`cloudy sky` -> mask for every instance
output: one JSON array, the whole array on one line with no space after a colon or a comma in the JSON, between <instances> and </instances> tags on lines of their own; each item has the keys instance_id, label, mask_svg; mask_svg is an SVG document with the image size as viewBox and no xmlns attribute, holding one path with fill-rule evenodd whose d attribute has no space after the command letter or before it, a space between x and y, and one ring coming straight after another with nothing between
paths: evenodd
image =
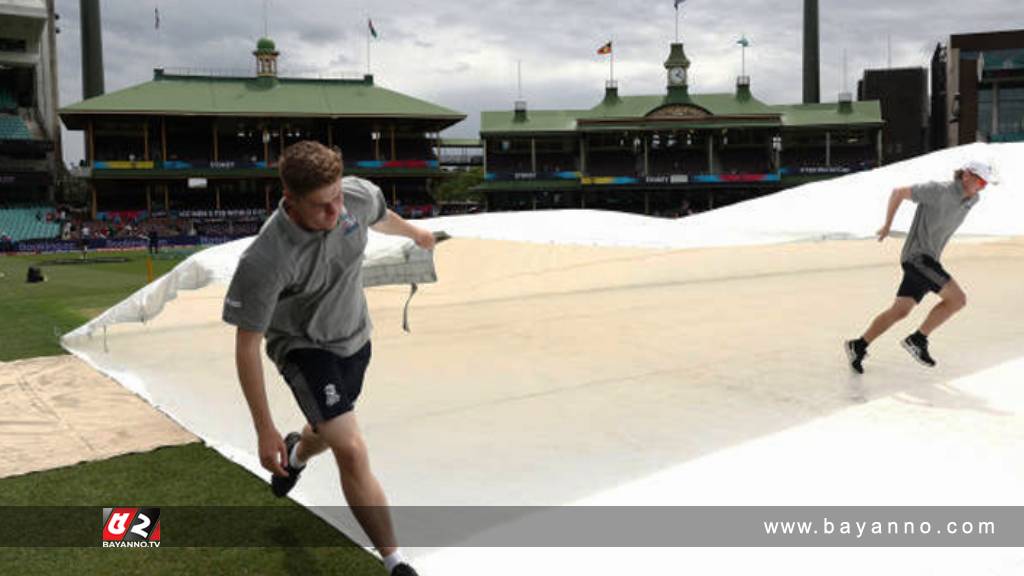
<instances>
[{"instance_id":1,"label":"cloudy sky","mask_svg":"<svg viewBox=\"0 0 1024 576\"><path fill-rule=\"evenodd\" d=\"M517 62L521 62L523 95L531 108L587 108L599 102L609 71L609 58L595 53L608 39L614 41L615 71L621 95L661 93L666 85L663 64L676 30L672 0L591 0L587 2L543 0L463 1L382 0L101 0L106 92L151 80L153 67L254 70L253 48L266 28L281 52L280 74L360 74L366 72L367 18L372 18L380 37L372 42L372 71L379 85L461 111L469 117L445 134L454 137L477 136L481 110L510 109L517 96ZM821 25L821 99L833 100L844 87L843 58L847 60L846 88L853 92L864 68L886 67L891 39L892 66L927 66L937 42L947 43L949 34L1024 28L1019 0L859 0L820 0ZM680 6L680 34L691 64L691 93L731 92L742 63L737 39L745 34L751 44L745 59L755 96L773 105L801 101L802 0L688 0ZM59 74L61 106L81 101L79 0L56 0L59 21ZM65 139L66 162L82 158L82 137L74 133ZM154 9L160 13L160 29L154 27Z\"/></svg>"}]
</instances>

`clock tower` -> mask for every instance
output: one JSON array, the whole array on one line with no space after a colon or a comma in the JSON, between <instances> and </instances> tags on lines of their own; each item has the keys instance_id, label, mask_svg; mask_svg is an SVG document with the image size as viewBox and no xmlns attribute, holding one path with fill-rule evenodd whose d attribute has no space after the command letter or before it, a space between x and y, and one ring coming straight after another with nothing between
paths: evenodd
<instances>
[{"instance_id":1,"label":"clock tower","mask_svg":"<svg viewBox=\"0 0 1024 576\"><path fill-rule=\"evenodd\" d=\"M682 43L672 43L670 53L668 58L664 63L667 73L667 84L668 94L667 101L673 103L686 103L690 101L688 90L688 71L690 64L690 60L685 55Z\"/></svg>"}]
</instances>

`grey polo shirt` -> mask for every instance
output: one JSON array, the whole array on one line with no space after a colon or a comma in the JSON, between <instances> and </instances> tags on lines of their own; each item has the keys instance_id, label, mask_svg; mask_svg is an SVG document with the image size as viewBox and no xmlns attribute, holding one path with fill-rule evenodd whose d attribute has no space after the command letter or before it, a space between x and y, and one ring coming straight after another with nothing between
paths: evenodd
<instances>
[{"instance_id":1,"label":"grey polo shirt","mask_svg":"<svg viewBox=\"0 0 1024 576\"><path fill-rule=\"evenodd\" d=\"M372 327L363 290L362 266L369 227L386 215L386 202L379 188L370 182L356 177L346 177L342 179L344 210L334 230L313 232L300 228L286 213L282 203L266 222L257 237L243 254L228 289L223 308L223 320L240 328L266 334L268 356L280 367L289 351L299 348L323 348L344 357L354 354L369 340Z\"/></svg>"},{"instance_id":2,"label":"grey polo shirt","mask_svg":"<svg viewBox=\"0 0 1024 576\"><path fill-rule=\"evenodd\" d=\"M911 190L911 200L918 204L916 212L902 251L901 262L907 262L917 256L926 255L938 261L948 241L963 222L971 208L978 202L980 195L965 199L961 183L957 181L948 182L930 182L913 186Z\"/></svg>"}]
</instances>

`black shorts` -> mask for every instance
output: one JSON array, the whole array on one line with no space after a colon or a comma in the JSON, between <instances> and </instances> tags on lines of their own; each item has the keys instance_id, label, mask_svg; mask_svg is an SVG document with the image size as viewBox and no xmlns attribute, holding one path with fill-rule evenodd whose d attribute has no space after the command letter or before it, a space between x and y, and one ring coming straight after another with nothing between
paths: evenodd
<instances>
[{"instance_id":1,"label":"black shorts","mask_svg":"<svg viewBox=\"0 0 1024 576\"><path fill-rule=\"evenodd\" d=\"M352 410L361 391L364 377L371 357L371 345L369 341L352 356L342 357L323 349L296 349L288 353L280 370L307 420L315 431L318 424L327 421Z\"/></svg>"},{"instance_id":2,"label":"black shorts","mask_svg":"<svg viewBox=\"0 0 1024 576\"><path fill-rule=\"evenodd\" d=\"M940 263L931 257L924 255L918 255L901 264L904 271L904 276L897 293L897 297L907 297L912 298L919 304L926 293L933 292L938 293L951 279L950 274L944 270Z\"/></svg>"}]
</instances>

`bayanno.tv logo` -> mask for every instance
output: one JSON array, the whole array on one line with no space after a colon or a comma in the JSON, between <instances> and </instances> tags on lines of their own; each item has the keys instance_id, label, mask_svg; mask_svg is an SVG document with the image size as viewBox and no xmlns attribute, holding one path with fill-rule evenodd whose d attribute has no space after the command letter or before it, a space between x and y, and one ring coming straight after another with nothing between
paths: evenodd
<instances>
[{"instance_id":1,"label":"bayanno.tv logo","mask_svg":"<svg viewBox=\"0 0 1024 576\"><path fill-rule=\"evenodd\" d=\"M121 548L147 548L160 546L160 508L132 507L103 508L102 547Z\"/></svg>"}]
</instances>

